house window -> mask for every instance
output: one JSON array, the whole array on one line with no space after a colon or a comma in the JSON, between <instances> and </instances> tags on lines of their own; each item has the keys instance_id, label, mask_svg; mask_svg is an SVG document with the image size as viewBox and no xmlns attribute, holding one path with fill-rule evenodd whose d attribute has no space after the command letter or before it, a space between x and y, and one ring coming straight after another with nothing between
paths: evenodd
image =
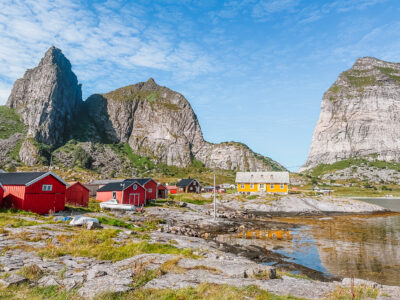
<instances>
[{"instance_id":1,"label":"house window","mask_svg":"<svg viewBox=\"0 0 400 300\"><path fill-rule=\"evenodd\" d=\"M52 185L43 185L42 187L42 191L52 191Z\"/></svg>"},{"instance_id":2,"label":"house window","mask_svg":"<svg viewBox=\"0 0 400 300\"><path fill-rule=\"evenodd\" d=\"M135 184L133 187L134 191L135 190L137 189L137 185Z\"/></svg>"},{"instance_id":3,"label":"house window","mask_svg":"<svg viewBox=\"0 0 400 300\"><path fill-rule=\"evenodd\" d=\"M264 189L264 184L260 184L259 187L260 185L260 189Z\"/></svg>"},{"instance_id":4,"label":"house window","mask_svg":"<svg viewBox=\"0 0 400 300\"><path fill-rule=\"evenodd\" d=\"M188 190L193 191L193 187L189 187L191 188Z\"/></svg>"},{"instance_id":5,"label":"house window","mask_svg":"<svg viewBox=\"0 0 400 300\"><path fill-rule=\"evenodd\" d=\"M149 188L149 193L152 193L152 188Z\"/></svg>"},{"instance_id":6,"label":"house window","mask_svg":"<svg viewBox=\"0 0 400 300\"><path fill-rule=\"evenodd\" d=\"M116 191L112 192L112 198L115 199L116 199L116 192L114 192Z\"/></svg>"},{"instance_id":7,"label":"house window","mask_svg":"<svg viewBox=\"0 0 400 300\"><path fill-rule=\"evenodd\" d=\"M250 185L251 190L252 189L254 188L254 184L252 182Z\"/></svg>"},{"instance_id":8,"label":"house window","mask_svg":"<svg viewBox=\"0 0 400 300\"><path fill-rule=\"evenodd\" d=\"M245 185L243 184L240 185L242 190L243 189L245 188Z\"/></svg>"},{"instance_id":9,"label":"house window","mask_svg":"<svg viewBox=\"0 0 400 300\"><path fill-rule=\"evenodd\" d=\"M270 188L273 189L274 189L274 184L270 184Z\"/></svg>"},{"instance_id":10,"label":"house window","mask_svg":"<svg viewBox=\"0 0 400 300\"><path fill-rule=\"evenodd\" d=\"M280 189L284 189L284 184L280 184Z\"/></svg>"}]
</instances>

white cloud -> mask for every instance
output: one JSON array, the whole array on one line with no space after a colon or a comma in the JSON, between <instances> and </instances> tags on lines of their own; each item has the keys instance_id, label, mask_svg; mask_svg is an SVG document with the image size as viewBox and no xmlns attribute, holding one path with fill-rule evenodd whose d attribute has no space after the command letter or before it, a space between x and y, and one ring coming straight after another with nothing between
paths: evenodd
<instances>
[{"instance_id":1,"label":"white cloud","mask_svg":"<svg viewBox=\"0 0 400 300\"><path fill-rule=\"evenodd\" d=\"M208 53L198 45L187 43L185 47L175 32L163 23L159 24L152 19L148 22L143 16L146 12L146 7L142 7L138 4L125 4L119 1L109 1L89 7L82 2L77 0L70 1L56 0L6 0L0 2L0 63L2 67L0 71L0 77L8 82L12 82L23 75L24 71L35 66L48 48L52 45L58 46L71 61L79 79L91 81L91 87L96 79L114 73L117 69L119 73L130 72L139 68L150 68L172 72L175 78L183 80L214 69L215 63ZM0 96L0 104L5 102L9 92L10 86L0 81L2 88ZM159 11L157 15L168 15Z\"/></svg>"}]
</instances>

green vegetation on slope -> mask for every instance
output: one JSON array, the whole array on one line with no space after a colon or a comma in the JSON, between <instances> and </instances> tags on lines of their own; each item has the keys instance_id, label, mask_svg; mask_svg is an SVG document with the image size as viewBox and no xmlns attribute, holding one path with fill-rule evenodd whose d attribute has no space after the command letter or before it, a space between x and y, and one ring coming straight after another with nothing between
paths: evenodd
<instances>
[{"instance_id":1,"label":"green vegetation on slope","mask_svg":"<svg viewBox=\"0 0 400 300\"><path fill-rule=\"evenodd\" d=\"M311 174L313 177L317 177L327 173L330 173L336 171L345 169L351 167L365 166L370 167L374 167L380 169L390 169L400 171L400 163L382 161L374 159L373 160L369 159L374 156L370 156L369 158L358 158L341 160L331 164L321 164L311 170Z\"/></svg>"},{"instance_id":2,"label":"green vegetation on slope","mask_svg":"<svg viewBox=\"0 0 400 300\"><path fill-rule=\"evenodd\" d=\"M24 133L26 129L26 127L23 123L19 115L13 109L9 108L6 106L0 106L0 139L6 139L10 137L12 135L16 133Z\"/></svg>"},{"instance_id":3,"label":"green vegetation on slope","mask_svg":"<svg viewBox=\"0 0 400 300\"><path fill-rule=\"evenodd\" d=\"M391 68L385 67L377 67L378 70L380 70L380 72L384 74L390 78L398 82L400 82L400 76L398 75L393 75L393 73L398 73L400 72L396 70Z\"/></svg>"}]
</instances>

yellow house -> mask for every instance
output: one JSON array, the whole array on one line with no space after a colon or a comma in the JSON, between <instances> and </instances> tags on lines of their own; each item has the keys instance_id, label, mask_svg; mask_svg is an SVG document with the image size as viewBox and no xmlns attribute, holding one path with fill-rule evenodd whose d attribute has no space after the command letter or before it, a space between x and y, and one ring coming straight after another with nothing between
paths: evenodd
<instances>
[{"instance_id":1,"label":"yellow house","mask_svg":"<svg viewBox=\"0 0 400 300\"><path fill-rule=\"evenodd\" d=\"M236 177L237 191L243 193L271 193L288 194L289 176L289 172L237 172Z\"/></svg>"}]
</instances>

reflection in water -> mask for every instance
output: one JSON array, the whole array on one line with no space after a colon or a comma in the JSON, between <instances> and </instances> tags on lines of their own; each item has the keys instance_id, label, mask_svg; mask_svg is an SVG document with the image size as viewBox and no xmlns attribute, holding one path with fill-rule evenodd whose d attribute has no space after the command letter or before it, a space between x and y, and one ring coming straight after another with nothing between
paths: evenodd
<instances>
[{"instance_id":1,"label":"reflection in water","mask_svg":"<svg viewBox=\"0 0 400 300\"><path fill-rule=\"evenodd\" d=\"M240 232L236 234L226 234L216 237L219 241L232 244L238 244L246 246L255 245L271 250L289 257L290 261L297 263L322 272L328 275L334 275L344 277L352 277L370 280L389 285L400 285L400 215L376 215L374 216L346 216L303 218L278 218L280 222L297 224L303 226L297 227L293 226L290 230L249 230Z\"/></svg>"}]
</instances>

